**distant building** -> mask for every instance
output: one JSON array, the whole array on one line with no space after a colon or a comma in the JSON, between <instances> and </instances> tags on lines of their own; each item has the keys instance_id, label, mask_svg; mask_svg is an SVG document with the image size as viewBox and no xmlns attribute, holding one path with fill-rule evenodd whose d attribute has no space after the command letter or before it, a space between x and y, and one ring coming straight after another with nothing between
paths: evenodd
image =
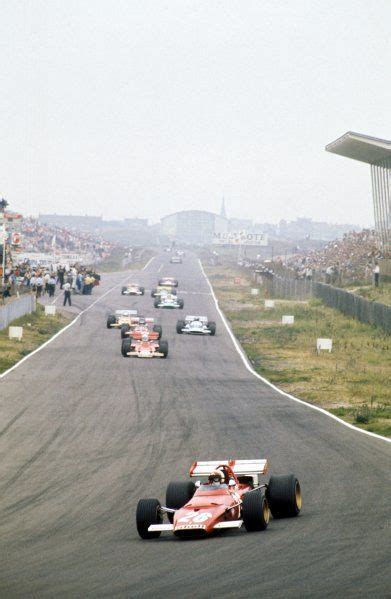
<instances>
[{"instance_id":1,"label":"distant building","mask_svg":"<svg viewBox=\"0 0 391 599\"><path fill-rule=\"evenodd\" d=\"M253 224L251 219L246 219L232 218L230 219L229 220L229 230L232 231L250 231L252 228Z\"/></svg>"},{"instance_id":2,"label":"distant building","mask_svg":"<svg viewBox=\"0 0 391 599\"><path fill-rule=\"evenodd\" d=\"M208 245L212 243L214 233L222 233L228 231L228 222L226 218L217 214L211 212L198 210L189 210L174 213L162 218L161 221L161 233L171 240L179 243L197 245Z\"/></svg>"}]
</instances>

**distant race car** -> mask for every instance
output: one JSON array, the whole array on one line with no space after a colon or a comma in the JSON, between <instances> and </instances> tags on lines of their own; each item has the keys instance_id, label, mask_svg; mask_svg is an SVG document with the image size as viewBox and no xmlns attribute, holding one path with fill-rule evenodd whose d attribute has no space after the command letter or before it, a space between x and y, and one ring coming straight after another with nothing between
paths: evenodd
<instances>
[{"instance_id":1,"label":"distant race car","mask_svg":"<svg viewBox=\"0 0 391 599\"><path fill-rule=\"evenodd\" d=\"M155 299L154 304L154 308L161 308L174 309L176 308L183 309L184 305L184 300L179 298L173 294L164 294L159 298Z\"/></svg>"},{"instance_id":2,"label":"distant race car","mask_svg":"<svg viewBox=\"0 0 391 599\"><path fill-rule=\"evenodd\" d=\"M171 277L163 277L158 281L158 285L161 286L178 287L178 280L175 279Z\"/></svg>"},{"instance_id":3,"label":"distant race car","mask_svg":"<svg viewBox=\"0 0 391 599\"><path fill-rule=\"evenodd\" d=\"M177 250L176 253L177 257L178 256L184 257L185 256L185 252L182 250Z\"/></svg>"},{"instance_id":4,"label":"distant race car","mask_svg":"<svg viewBox=\"0 0 391 599\"><path fill-rule=\"evenodd\" d=\"M135 340L141 340L144 334L147 334L149 340L159 340L162 335L162 329L161 325L157 325L154 318L149 318L139 317L138 322L132 326L127 324L121 325L121 338L124 339L130 337Z\"/></svg>"},{"instance_id":5,"label":"distant race car","mask_svg":"<svg viewBox=\"0 0 391 599\"><path fill-rule=\"evenodd\" d=\"M181 334L208 335L214 336L216 332L216 323L212 321L208 321L208 318L205 316L193 316L189 315L183 320L177 320L176 330L178 334Z\"/></svg>"},{"instance_id":6,"label":"distant race car","mask_svg":"<svg viewBox=\"0 0 391 599\"><path fill-rule=\"evenodd\" d=\"M124 295L144 295L145 291L145 288L136 284L132 283L122 287L121 294Z\"/></svg>"},{"instance_id":7,"label":"distant race car","mask_svg":"<svg viewBox=\"0 0 391 599\"><path fill-rule=\"evenodd\" d=\"M123 339L121 349L121 353L123 357L156 358L154 357L166 358L168 354L168 342L161 340L150 340L148 333L143 335L141 340L138 340L130 338Z\"/></svg>"},{"instance_id":8,"label":"distant race car","mask_svg":"<svg viewBox=\"0 0 391 599\"><path fill-rule=\"evenodd\" d=\"M138 503L136 513L136 523L138 532L141 538L150 539L159 537L162 531L171 531L179 538L198 537L205 537L218 530L240 528L243 524L248 532L265 530L269 524L270 512L274 518L294 517L299 515L302 507L302 497L299 481L294 475L272 476L268 483L259 484L259 475L265 475L268 470L267 460L225 460L227 461L195 462L190 469L190 477L207 477L205 482L197 481L172 482L167 486L165 507L156 499L141 499ZM170 522L163 524L163 517L166 514Z\"/></svg>"},{"instance_id":9,"label":"distant race car","mask_svg":"<svg viewBox=\"0 0 391 599\"><path fill-rule=\"evenodd\" d=\"M131 325L138 322L137 310L116 310L114 314L110 314L107 318L107 328L119 328L125 324Z\"/></svg>"},{"instance_id":10,"label":"distant race car","mask_svg":"<svg viewBox=\"0 0 391 599\"><path fill-rule=\"evenodd\" d=\"M173 255L170 259L170 263L173 264L182 264L182 258L178 255L174 256Z\"/></svg>"},{"instance_id":11,"label":"distant race car","mask_svg":"<svg viewBox=\"0 0 391 599\"><path fill-rule=\"evenodd\" d=\"M151 297L160 297L165 294L170 293L174 295L178 294L177 293L177 290L169 285L159 285L155 288L152 288L151 293Z\"/></svg>"}]
</instances>

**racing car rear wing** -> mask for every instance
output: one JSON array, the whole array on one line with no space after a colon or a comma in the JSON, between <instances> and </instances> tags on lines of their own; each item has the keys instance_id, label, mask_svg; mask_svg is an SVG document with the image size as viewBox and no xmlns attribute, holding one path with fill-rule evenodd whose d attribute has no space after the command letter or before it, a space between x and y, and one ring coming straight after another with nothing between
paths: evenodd
<instances>
[{"instance_id":1,"label":"racing car rear wing","mask_svg":"<svg viewBox=\"0 0 391 599\"><path fill-rule=\"evenodd\" d=\"M236 476L248 476L253 478L254 484L258 484L258 475L266 474L268 470L268 464L266 459L264 460L231 460L209 461L197 461L192 464L189 473L191 477L207 476L220 465L229 465Z\"/></svg>"}]
</instances>

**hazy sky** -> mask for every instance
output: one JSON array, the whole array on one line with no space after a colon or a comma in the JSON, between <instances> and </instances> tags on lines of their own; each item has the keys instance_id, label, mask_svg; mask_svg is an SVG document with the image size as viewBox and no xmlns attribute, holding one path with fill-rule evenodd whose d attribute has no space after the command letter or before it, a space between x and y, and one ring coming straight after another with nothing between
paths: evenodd
<instances>
[{"instance_id":1,"label":"hazy sky","mask_svg":"<svg viewBox=\"0 0 391 599\"><path fill-rule=\"evenodd\" d=\"M324 152L325 145L349 130L391 139L391 0L113 0L0 0L0 194L7 198L12 208L28 213L49 212L100 215L110 219L144 215L156 221L166 213L189 208L219 210L223 194L229 215L271 222L305 216L320 220L369 224L373 222L369 166Z\"/></svg>"}]
</instances>

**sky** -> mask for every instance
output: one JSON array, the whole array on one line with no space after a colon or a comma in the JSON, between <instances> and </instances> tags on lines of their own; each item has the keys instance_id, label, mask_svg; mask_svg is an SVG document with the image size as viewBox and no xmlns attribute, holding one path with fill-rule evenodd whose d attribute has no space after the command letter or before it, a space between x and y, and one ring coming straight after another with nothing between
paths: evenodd
<instances>
[{"instance_id":1,"label":"sky","mask_svg":"<svg viewBox=\"0 0 391 599\"><path fill-rule=\"evenodd\" d=\"M148 217L153 222L177 210L204 209L218 212L224 196L229 217L250 218L259 223L300 218L372 226L373 218L369 165L325 152L324 146L349 130L391 140L391 0L145 0L0 0L0 195L7 199L11 208L27 214L49 213L101 215L105 218Z\"/></svg>"}]
</instances>

